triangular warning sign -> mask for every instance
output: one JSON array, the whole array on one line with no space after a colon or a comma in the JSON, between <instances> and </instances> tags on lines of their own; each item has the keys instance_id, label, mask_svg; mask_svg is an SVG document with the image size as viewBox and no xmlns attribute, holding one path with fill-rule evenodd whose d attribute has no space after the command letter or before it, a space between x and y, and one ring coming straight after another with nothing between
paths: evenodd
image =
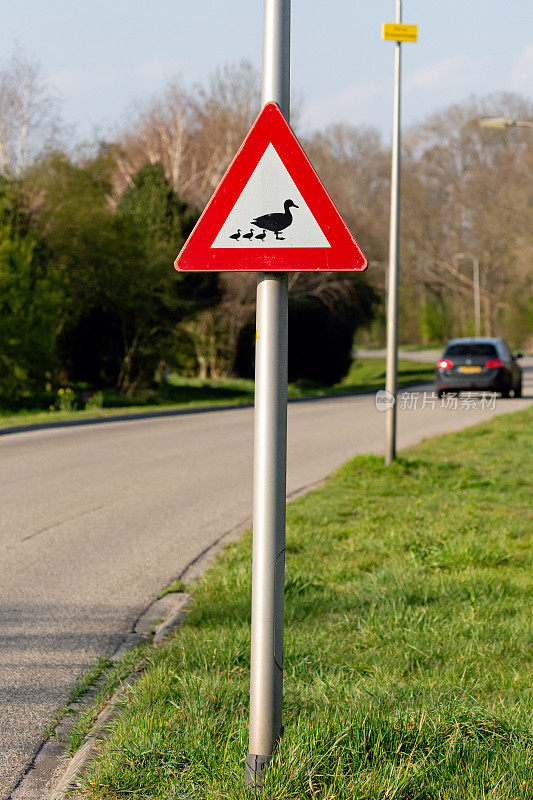
<instances>
[{"instance_id":1,"label":"triangular warning sign","mask_svg":"<svg viewBox=\"0 0 533 800\"><path fill-rule=\"evenodd\" d=\"M365 270L367 261L324 187L276 103L271 102L265 105L175 262L176 269L186 271L258 271Z\"/></svg>"}]
</instances>

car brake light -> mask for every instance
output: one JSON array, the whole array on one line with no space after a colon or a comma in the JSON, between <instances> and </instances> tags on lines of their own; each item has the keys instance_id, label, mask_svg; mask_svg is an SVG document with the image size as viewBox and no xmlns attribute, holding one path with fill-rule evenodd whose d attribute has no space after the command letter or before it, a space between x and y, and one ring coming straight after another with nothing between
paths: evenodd
<instances>
[{"instance_id":1,"label":"car brake light","mask_svg":"<svg viewBox=\"0 0 533 800\"><path fill-rule=\"evenodd\" d=\"M437 364L437 368L440 369L449 369L453 367L453 362L448 359L442 358Z\"/></svg>"},{"instance_id":2,"label":"car brake light","mask_svg":"<svg viewBox=\"0 0 533 800\"><path fill-rule=\"evenodd\" d=\"M487 361L485 366L488 368L503 368L504 364L501 358L497 358L491 359Z\"/></svg>"}]
</instances>

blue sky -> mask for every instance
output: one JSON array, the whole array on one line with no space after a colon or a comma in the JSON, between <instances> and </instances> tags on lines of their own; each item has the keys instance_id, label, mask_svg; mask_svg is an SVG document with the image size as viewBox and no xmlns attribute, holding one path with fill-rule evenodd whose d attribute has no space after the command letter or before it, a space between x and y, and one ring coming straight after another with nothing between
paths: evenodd
<instances>
[{"instance_id":1,"label":"blue sky","mask_svg":"<svg viewBox=\"0 0 533 800\"><path fill-rule=\"evenodd\" d=\"M103 133L120 121L126 108L141 99L160 93L169 80L179 74L185 86L205 81L216 67L246 58L259 68L261 62L262 0L89 0L26 0L4 5L0 35L0 52L8 57L16 42L26 53L40 61L45 78L61 95L65 120L75 125L79 137L89 137L95 131ZM533 12L530 0L448 0L444 3L433 0L403 0L403 19L419 25L419 42L404 45L403 121L406 126L453 102L499 90L514 91L533 98ZM337 121L378 127L388 140L392 116L393 43L381 41L381 22L394 22L395 0L292 0L292 87L302 102L302 128L320 128Z\"/></svg>"}]
</instances>

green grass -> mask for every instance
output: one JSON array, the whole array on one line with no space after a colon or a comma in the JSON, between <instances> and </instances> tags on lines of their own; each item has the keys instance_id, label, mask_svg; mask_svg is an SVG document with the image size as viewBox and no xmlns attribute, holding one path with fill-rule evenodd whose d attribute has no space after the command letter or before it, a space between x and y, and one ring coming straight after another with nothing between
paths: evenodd
<instances>
[{"instance_id":1,"label":"green grass","mask_svg":"<svg viewBox=\"0 0 533 800\"><path fill-rule=\"evenodd\" d=\"M340 384L335 387L336 391L367 388L381 388L385 385L386 369L385 359L361 359L353 360L347 375ZM398 359L398 381L400 385L416 381L428 381L433 380L435 372L435 365L422 362Z\"/></svg>"},{"instance_id":2,"label":"green grass","mask_svg":"<svg viewBox=\"0 0 533 800\"><path fill-rule=\"evenodd\" d=\"M104 407L99 409L64 411L22 410L15 412L0 409L0 427L47 422L117 415L169 409L226 404L254 403L254 380L236 379L204 380L173 375L166 389L146 390L136 398L129 399L111 392L104 392ZM306 381L290 384L288 388L288 397L293 398L314 395L322 395L381 388L385 381L385 359L358 359L352 363L348 375L338 384L331 386ZM433 380L434 368L426 363L400 360L398 366L398 381L400 386L415 381Z\"/></svg>"},{"instance_id":3,"label":"green grass","mask_svg":"<svg viewBox=\"0 0 533 800\"><path fill-rule=\"evenodd\" d=\"M356 457L318 489L289 505L287 534L284 690L284 737L266 777L263 796L272 800L296 800L301 798L361 800L529 800L533 796L532 677L530 666L531 502L533 408L411 447L389 469L375 456ZM194 610L166 646L148 654L149 668L123 699L123 712L113 724L95 765L83 780L84 796L93 800L217 800L243 797L244 758L247 751L251 536L234 543L194 587Z\"/></svg>"},{"instance_id":4,"label":"green grass","mask_svg":"<svg viewBox=\"0 0 533 800\"><path fill-rule=\"evenodd\" d=\"M168 586L163 589L159 596L159 600L168 594L173 593L180 593L185 592L186 586L182 580L178 579Z\"/></svg>"},{"instance_id":5,"label":"green grass","mask_svg":"<svg viewBox=\"0 0 533 800\"><path fill-rule=\"evenodd\" d=\"M99 658L96 662L79 677L69 695L66 701L56 712L52 721L45 730L45 738L48 738L54 734L57 728L64 718L69 715L75 713L74 704L87 693L110 667L112 663L108 658Z\"/></svg>"},{"instance_id":6,"label":"green grass","mask_svg":"<svg viewBox=\"0 0 533 800\"><path fill-rule=\"evenodd\" d=\"M67 716L75 715L75 722L61 736L68 753L73 754L81 745L85 737L92 727L98 715L103 709L116 689L121 686L133 675L143 668L144 656L150 646L148 642L144 641L125 651L123 657L116 661L106 658L100 658L79 677L65 702L56 712L52 721L46 729L44 735L46 739L52 736L58 736L58 727Z\"/></svg>"},{"instance_id":7,"label":"green grass","mask_svg":"<svg viewBox=\"0 0 533 800\"><path fill-rule=\"evenodd\" d=\"M111 391L103 391L103 408L66 411L56 410L22 409L16 413L0 409L0 426L45 422L139 413L174 408L183 408L208 405L240 403L253 401L253 381L233 379L203 381L199 379L171 376L169 386L162 388L148 389L141 392L134 398L129 398Z\"/></svg>"},{"instance_id":8,"label":"green grass","mask_svg":"<svg viewBox=\"0 0 533 800\"><path fill-rule=\"evenodd\" d=\"M67 752L73 754L81 745L94 724L98 715L103 709L115 691L124 685L128 678L138 672L144 666L146 655L149 651L150 645L146 642L142 642L125 652L121 659L116 662L108 661L101 672L88 681L84 691L91 688L95 689L93 696L78 716L73 726L69 729L65 743ZM76 709L68 707L66 713L76 713Z\"/></svg>"}]
</instances>

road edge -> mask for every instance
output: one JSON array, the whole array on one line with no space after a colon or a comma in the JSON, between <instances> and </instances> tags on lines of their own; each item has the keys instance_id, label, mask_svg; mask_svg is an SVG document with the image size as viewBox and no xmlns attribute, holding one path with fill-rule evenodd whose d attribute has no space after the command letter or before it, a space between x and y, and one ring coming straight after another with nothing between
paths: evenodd
<instances>
[{"instance_id":1,"label":"road edge","mask_svg":"<svg viewBox=\"0 0 533 800\"><path fill-rule=\"evenodd\" d=\"M121 698L120 687L112 695L96 719L77 751L70 757L66 757L62 744L53 736L41 742L12 792L12 800L44 800L63 800L76 798L74 782L89 768L96 754L97 743L105 736L105 726L113 717ZM186 593L173 593L176 601L160 623L156 626L151 625L150 618L161 616L156 605L170 595L155 598L143 609L110 658L115 664L123 654L143 640L152 642L155 647L162 646L168 634L180 627L194 598ZM230 543L239 539L251 527L252 517L247 517L222 534L190 561L170 583L179 580L189 583L200 577L211 562ZM287 501L295 499L318 487L324 480L320 480L297 488L287 495ZM123 683L121 688L133 684L142 673L133 673ZM78 714L67 717L69 725L75 724ZM40 791L38 796L34 793L36 788Z\"/></svg>"},{"instance_id":2,"label":"road edge","mask_svg":"<svg viewBox=\"0 0 533 800\"><path fill-rule=\"evenodd\" d=\"M142 670L128 676L112 695L99 714L78 750L71 756L65 769L59 764L52 776L52 786L49 796L49 800L63 800L67 797L76 798L77 788L74 782L89 768L97 755L97 745L99 740L105 737L107 724L119 714L119 703L123 700L123 691L135 683L143 674ZM176 602L172 611L154 630L151 644L155 647L162 643L165 637L175 629L179 627L185 618L192 600L191 596L186 593L176 593ZM125 652L137 643L134 639L123 643L111 659L117 663ZM143 617L156 611L157 600L149 606ZM140 641L149 639L147 635L137 634ZM55 780L58 772L62 772L59 779Z\"/></svg>"},{"instance_id":3,"label":"road edge","mask_svg":"<svg viewBox=\"0 0 533 800\"><path fill-rule=\"evenodd\" d=\"M228 411L239 409L253 408L254 402L171 408L151 411L114 414L68 420L60 420L0 427L0 436L49 429L86 426L129 421L197 414L219 411ZM310 395L299 397L288 398L287 403L313 402L337 398L375 394L383 386L377 386L374 388L327 394ZM431 381L412 381L399 385L398 389L408 389L417 386L428 386L433 385Z\"/></svg>"}]
</instances>

